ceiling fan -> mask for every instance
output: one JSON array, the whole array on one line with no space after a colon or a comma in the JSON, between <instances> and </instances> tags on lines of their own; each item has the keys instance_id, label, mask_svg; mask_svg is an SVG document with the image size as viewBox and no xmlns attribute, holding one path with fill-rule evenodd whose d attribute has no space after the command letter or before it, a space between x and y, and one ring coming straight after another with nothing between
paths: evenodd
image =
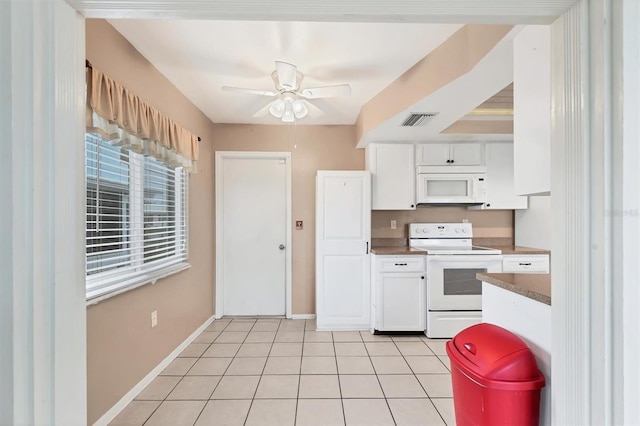
<instances>
[{"instance_id":1,"label":"ceiling fan","mask_svg":"<svg viewBox=\"0 0 640 426\"><path fill-rule=\"evenodd\" d=\"M251 89L237 87L223 86L221 90L238 92L277 98L255 113L253 117L260 117L268 113L284 122L293 122L308 115L314 117L322 114L322 110L307 100L312 99L342 96L347 96L351 94L351 87L347 84L343 84L301 89L300 85L304 77L302 73L298 71L296 66L287 62L275 61L276 69L271 76L275 85L275 91Z\"/></svg>"}]
</instances>

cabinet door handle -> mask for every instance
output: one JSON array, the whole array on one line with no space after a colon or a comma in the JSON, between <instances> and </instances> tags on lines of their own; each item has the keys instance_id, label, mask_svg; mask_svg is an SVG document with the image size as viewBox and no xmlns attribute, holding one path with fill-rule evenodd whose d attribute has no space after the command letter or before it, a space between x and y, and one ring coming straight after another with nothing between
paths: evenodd
<instances>
[{"instance_id":1,"label":"cabinet door handle","mask_svg":"<svg viewBox=\"0 0 640 426\"><path fill-rule=\"evenodd\" d=\"M366 245L366 254L369 254L369 243L367 240Z\"/></svg>"},{"instance_id":2,"label":"cabinet door handle","mask_svg":"<svg viewBox=\"0 0 640 426\"><path fill-rule=\"evenodd\" d=\"M426 278L423 276L421 276L421 279L423 280Z\"/></svg>"},{"instance_id":3,"label":"cabinet door handle","mask_svg":"<svg viewBox=\"0 0 640 426\"><path fill-rule=\"evenodd\" d=\"M522 266L530 266L533 265L529 262L520 262L519 265Z\"/></svg>"},{"instance_id":4,"label":"cabinet door handle","mask_svg":"<svg viewBox=\"0 0 640 426\"><path fill-rule=\"evenodd\" d=\"M395 263L396 266L407 266L407 263Z\"/></svg>"}]
</instances>

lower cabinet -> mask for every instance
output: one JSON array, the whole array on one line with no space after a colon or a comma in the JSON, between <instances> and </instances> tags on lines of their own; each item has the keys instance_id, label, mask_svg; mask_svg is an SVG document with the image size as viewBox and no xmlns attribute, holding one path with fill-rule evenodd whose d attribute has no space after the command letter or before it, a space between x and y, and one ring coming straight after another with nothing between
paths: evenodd
<instances>
[{"instance_id":1,"label":"lower cabinet","mask_svg":"<svg viewBox=\"0 0 640 426\"><path fill-rule=\"evenodd\" d=\"M502 273L533 273L548 274L550 270L549 254L524 254L522 255L503 255L503 264Z\"/></svg>"},{"instance_id":2,"label":"lower cabinet","mask_svg":"<svg viewBox=\"0 0 640 426\"><path fill-rule=\"evenodd\" d=\"M421 255L401 256L378 256L374 255L372 259L372 331L424 331L426 327L426 290L425 257Z\"/></svg>"}]
</instances>

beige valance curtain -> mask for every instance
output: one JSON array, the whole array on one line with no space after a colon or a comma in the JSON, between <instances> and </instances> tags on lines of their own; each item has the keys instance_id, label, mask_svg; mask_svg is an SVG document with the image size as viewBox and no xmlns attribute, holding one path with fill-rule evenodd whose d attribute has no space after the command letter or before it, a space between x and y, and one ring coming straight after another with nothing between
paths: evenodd
<instances>
[{"instance_id":1,"label":"beige valance curtain","mask_svg":"<svg viewBox=\"0 0 640 426\"><path fill-rule=\"evenodd\" d=\"M96 134L113 144L144 155L153 157L166 164L193 172L197 171L198 152L198 137L182 127L139 98L95 68L89 67L87 71L87 105L86 122L87 132Z\"/></svg>"}]
</instances>

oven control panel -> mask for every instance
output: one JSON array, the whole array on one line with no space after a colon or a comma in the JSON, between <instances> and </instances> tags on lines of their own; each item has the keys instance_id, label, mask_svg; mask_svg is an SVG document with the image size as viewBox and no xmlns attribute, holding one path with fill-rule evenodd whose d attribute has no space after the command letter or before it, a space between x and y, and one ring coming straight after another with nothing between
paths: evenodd
<instances>
[{"instance_id":1,"label":"oven control panel","mask_svg":"<svg viewBox=\"0 0 640 426\"><path fill-rule=\"evenodd\" d=\"M413 223L409 225L409 238L472 238L472 223Z\"/></svg>"}]
</instances>

